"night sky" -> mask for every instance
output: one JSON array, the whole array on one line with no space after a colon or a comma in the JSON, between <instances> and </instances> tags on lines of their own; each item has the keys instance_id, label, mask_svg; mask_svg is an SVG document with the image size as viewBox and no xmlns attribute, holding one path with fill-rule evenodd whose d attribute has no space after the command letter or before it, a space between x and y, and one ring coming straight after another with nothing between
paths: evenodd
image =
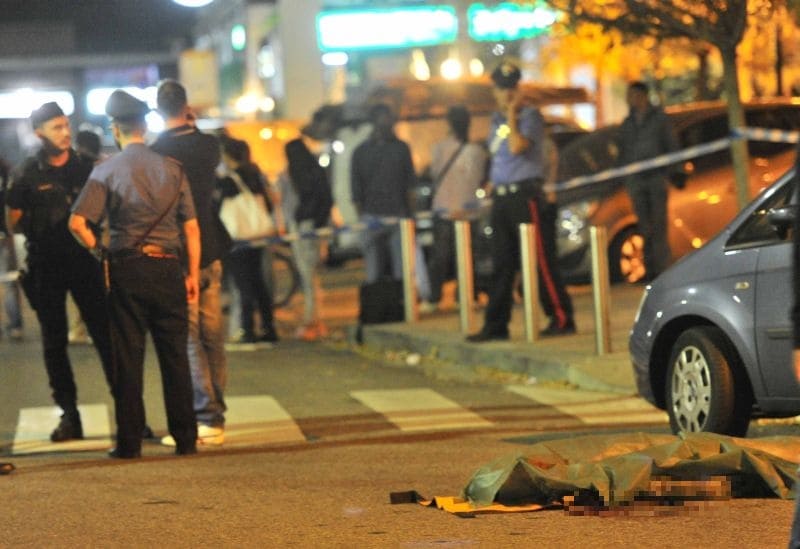
<instances>
[{"instance_id":1,"label":"night sky","mask_svg":"<svg viewBox=\"0 0 800 549\"><path fill-rule=\"evenodd\" d=\"M75 23L77 53L103 53L127 51L168 51L176 40L184 39L188 45L195 13L192 9L179 6L171 0L0 0L0 24L12 24L16 21L29 22L40 20L47 21L71 21ZM5 53L0 50L0 57Z\"/></svg>"}]
</instances>

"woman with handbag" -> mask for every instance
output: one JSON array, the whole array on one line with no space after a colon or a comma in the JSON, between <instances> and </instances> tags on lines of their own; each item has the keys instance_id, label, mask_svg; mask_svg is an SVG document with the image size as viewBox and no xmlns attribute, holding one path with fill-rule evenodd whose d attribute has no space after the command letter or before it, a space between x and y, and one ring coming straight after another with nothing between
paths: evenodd
<instances>
[{"instance_id":1,"label":"woman with handbag","mask_svg":"<svg viewBox=\"0 0 800 549\"><path fill-rule=\"evenodd\" d=\"M255 246L248 240L237 240L237 234L230 234L234 240L234 245L227 259L226 267L233 276L240 297L240 333L235 343L277 342L279 338L273 324L273 300L265 281L262 265L262 257L265 247ZM250 158L250 149L246 142L225 136L221 141L223 162L229 173L219 181L221 200L221 216L225 222L225 201L250 192L258 200L252 202L266 205L265 216L271 216L272 204L267 191L267 180ZM255 331L254 315L257 311L261 319L261 336L257 335ZM270 218L262 231L269 231ZM226 228L233 233L231 226L226 222ZM264 237L270 234L258 235Z\"/></svg>"}]
</instances>

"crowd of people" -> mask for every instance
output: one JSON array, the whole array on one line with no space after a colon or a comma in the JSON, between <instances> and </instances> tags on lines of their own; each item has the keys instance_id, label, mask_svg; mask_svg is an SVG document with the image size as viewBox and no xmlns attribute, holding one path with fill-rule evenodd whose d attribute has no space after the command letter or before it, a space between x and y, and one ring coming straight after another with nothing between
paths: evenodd
<instances>
[{"instance_id":1,"label":"crowd of people","mask_svg":"<svg viewBox=\"0 0 800 549\"><path fill-rule=\"evenodd\" d=\"M6 216L0 258L7 273L20 267L20 239L24 237L25 262L20 281L4 280L5 335L13 339L22 335L19 283L40 323L45 365L54 400L63 414L50 439L55 442L83 437L77 391L68 352L69 333L67 297L71 295L98 355L115 404L118 439L112 457L127 458L140 456L142 439L153 435L145 420L142 393L144 349L147 331L153 338L161 372L170 433L160 440L180 454L194 453L197 444L223 444L225 423L226 325L222 299L226 279L232 284L238 306L228 323L238 328L233 343L270 345L279 341L264 258L270 248L231 238L220 213L225 201L246 193L258 199L275 222L277 232L301 235L291 241L304 299L302 320L293 335L309 342L329 334L320 314L319 270L325 243L314 232L331 223L334 200L328 173L317 158L332 134L317 118L285 145L286 167L272 186L252 159L247 142L225 135L216 136L199 131L183 85L167 79L157 89L157 106L166 128L151 144L146 141L146 104L118 89L105 106L118 152L103 159L98 134L81 131L73 144L69 120L57 103L45 103L31 114L31 123L42 148L12 171L0 164ZM497 106L485 144L470 142L470 111L458 104L447 110L448 134L432 151L434 245L428 259L417 246L415 281L423 312L438 309L444 282L454 277L454 221L472 218L466 207L481 186L491 192L492 258L494 269L482 330L466 338L474 343L508 339L514 281L519 265L518 223L536 223L540 300L550 321L540 335L555 336L576 332L571 300L555 264L555 204L542 185L553 180L558 156L539 109L523 102L518 86L521 74L516 64L504 62L491 74ZM379 102L368 110L369 131L355 147L349 164L352 203L366 228L361 235L366 284L402 279L401 232L392 219L414 216L412 193L418 183L409 146L395 134L396 115L388 105ZM627 122L633 145L641 145L636 124L665 124L657 113L641 118L636 100L639 84L630 87L631 122ZM651 242L654 255L663 259L662 243ZM625 151L633 159L637 151Z\"/></svg>"}]
</instances>

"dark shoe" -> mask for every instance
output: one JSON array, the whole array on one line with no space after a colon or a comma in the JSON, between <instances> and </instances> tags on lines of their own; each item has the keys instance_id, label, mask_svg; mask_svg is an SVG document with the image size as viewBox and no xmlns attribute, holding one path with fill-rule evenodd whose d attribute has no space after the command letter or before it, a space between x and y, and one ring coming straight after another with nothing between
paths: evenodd
<instances>
[{"instance_id":1,"label":"dark shoe","mask_svg":"<svg viewBox=\"0 0 800 549\"><path fill-rule=\"evenodd\" d=\"M540 331L538 335L544 337L573 334L576 332L576 327L573 319L568 319L563 325L559 325L557 320L553 319L545 329Z\"/></svg>"},{"instance_id":2,"label":"dark shoe","mask_svg":"<svg viewBox=\"0 0 800 549\"><path fill-rule=\"evenodd\" d=\"M262 342L275 343L279 341L279 338L274 328L269 328L259 337L259 341Z\"/></svg>"},{"instance_id":3,"label":"dark shoe","mask_svg":"<svg viewBox=\"0 0 800 549\"><path fill-rule=\"evenodd\" d=\"M142 437L144 439L155 439L156 437L152 429L147 425L146 424L143 430Z\"/></svg>"},{"instance_id":4,"label":"dark shoe","mask_svg":"<svg viewBox=\"0 0 800 549\"><path fill-rule=\"evenodd\" d=\"M135 459L141 457L141 450L124 450L118 447L110 449L107 455L111 458L116 459Z\"/></svg>"},{"instance_id":5,"label":"dark shoe","mask_svg":"<svg viewBox=\"0 0 800 549\"><path fill-rule=\"evenodd\" d=\"M507 331L503 332L492 332L484 330L480 330L482 331L470 335L466 337L466 341L474 343L481 343L485 342L494 341L509 340L509 334Z\"/></svg>"},{"instance_id":6,"label":"dark shoe","mask_svg":"<svg viewBox=\"0 0 800 549\"><path fill-rule=\"evenodd\" d=\"M76 411L74 414L63 414L58 425L53 431L50 436L51 442L61 442L76 439L84 439L81 420Z\"/></svg>"},{"instance_id":7,"label":"dark shoe","mask_svg":"<svg viewBox=\"0 0 800 549\"><path fill-rule=\"evenodd\" d=\"M175 451L176 455L192 455L197 453L196 444L185 445L181 444L176 446L176 450Z\"/></svg>"}]
</instances>

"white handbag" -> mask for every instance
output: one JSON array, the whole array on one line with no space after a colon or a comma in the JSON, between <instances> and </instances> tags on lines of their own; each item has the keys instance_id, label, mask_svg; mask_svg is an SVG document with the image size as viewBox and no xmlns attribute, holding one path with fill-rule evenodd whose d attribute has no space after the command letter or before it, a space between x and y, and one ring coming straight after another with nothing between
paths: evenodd
<instances>
[{"instance_id":1,"label":"white handbag","mask_svg":"<svg viewBox=\"0 0 800 549\"><path fill-rule=\"evenodd\" d=\"M224 198L221 205L219 216L233 240L250 240L272 236L276 231L274 223L267 209L263 195L253 193L244 183L239 175L235 172L231 172L229 176L237 186L239 193L235 196Z\"/></svg>"}]
</instances>

